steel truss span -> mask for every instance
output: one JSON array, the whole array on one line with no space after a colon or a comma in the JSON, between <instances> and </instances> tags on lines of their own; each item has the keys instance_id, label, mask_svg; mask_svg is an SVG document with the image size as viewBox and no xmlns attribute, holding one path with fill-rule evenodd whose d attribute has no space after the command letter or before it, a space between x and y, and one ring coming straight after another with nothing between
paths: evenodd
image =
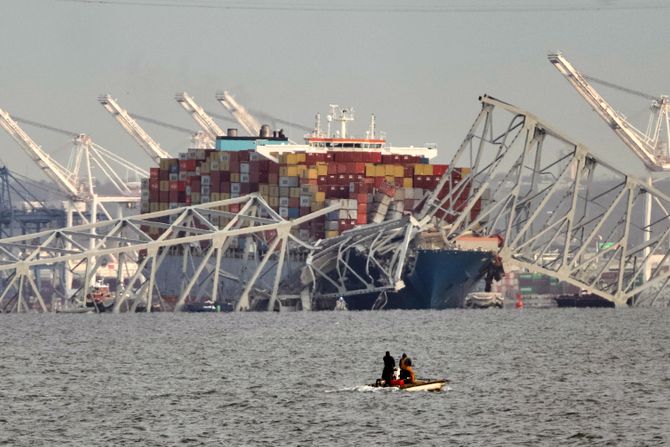
<instances>
[{"instance_id":1,"label":"steel truss span","mask_svg":"<svg viewBox=\"0 0 670 447\"><path fill-rule=\"evenodd\" d=\"M640 305L668 305L667 285L670 280L670 271L664 267L670 253L670 197L652 186L647 181L625 174L594 156L586 147L574 142L530 113L485 95L481 99L482 109L451 163L450 171L456 166L471 166L471 172L454 184L447 195L440 194L444 182L454 182L455 177L448 171L425 205L419 217L428 215L437 216L444 222L445 235L450 240L469 231L500 234L506 240L500 254L506 262L565 281L620 305L628 303ZM645 200L652 203L650 225L644 226ZM655 266L650 264L647 281L642 280L647 259L661 260ZM482 199L481 212L471 219L471 212L477 205Z\"/></svg>"},{"instance_id":2,"label":"steel truss span","mask_svg":"<svg viewBox=\"0 0 670 447\"><path fill-rule=\"evenodd\" d=\"M294 237L293 230L313 219L335 210L339 206L331 206L291 221L283 220L257 193L243 197L48 231L0 240L0 312L75 310L83 308L100 269L113 262L116 266L116 271L113 312L161 309L180 310L194 298L206 296L214 302L227 290L236 290L236 310L262 306L268 309L276 309L300 299L299 288L289 297L278 292L292 290L290 274L285 271L288 265L314 247ZM177 262L178 269L169 268L172 278L157 276L167 258ZM170 298L165 295L164 287L167 280L176 281L178 294ZM75 277L74 288L66 287L68 276ZM229 265L238 266L233 272L226 269ZM46 295L44 285L47 281L50 294Z\"/></svg>"}]
</instances>

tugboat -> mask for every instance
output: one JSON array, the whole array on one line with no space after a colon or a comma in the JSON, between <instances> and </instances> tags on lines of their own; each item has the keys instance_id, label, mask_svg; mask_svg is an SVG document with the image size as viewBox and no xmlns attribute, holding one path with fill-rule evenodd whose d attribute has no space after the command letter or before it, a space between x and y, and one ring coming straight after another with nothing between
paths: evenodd
<instances>
[{"instance_id":1,"label":"tugboat","mask_svg":"<svg viewBox=\"0 0 670 447\"><path fill-rule=\"evenodd\" d=\"M91 291L86 295L85 302L86 308L93 308L97 313L110 311L114 304L114 300L110 292L109 286L99 279L92 287Z\"/></svg>"}]
</instances>

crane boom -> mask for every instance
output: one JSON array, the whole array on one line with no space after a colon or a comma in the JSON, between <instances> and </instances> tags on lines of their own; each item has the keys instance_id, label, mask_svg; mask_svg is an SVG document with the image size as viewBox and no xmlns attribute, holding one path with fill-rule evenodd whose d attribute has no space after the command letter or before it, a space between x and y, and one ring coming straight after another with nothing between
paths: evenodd
<instances>
[{"instance_id":1,"label":"crane boom","mask_svg":"<svg viewBox=\"0 0 670 447\"><path fill-rule=\"evenodd\" d=\"M231 113L236 120L245 130L249 135L254 136L259 135L261 125L255 118L226 91L216 94L217 100Z\"/></svg>"},{"instance_id":2,"label":"crane boom","mask_svg":"<svg viewBox=\"0 0 670 447\"><path fill-rule=\"evenodd\" d=\"M161 158L170 158L170 154L163 150L157 142L151 138L137 122L131 117L129 113L118 104L109 94L98 97L98 100L105 108L136 141L155 162L159 163Z\"/></svg>"},{"instance_id":3,"label":"crane boom","mask_svg":"<svg viewBox=\"0 0 670 447\"><path fill-rule=\"evenodd\" d=\"M216 137L224 135L224 131L218 125L205 111L202 107L197 104L192 96L185 92L177 93L175 99L192 117L203 130L212 142L216 141Z\"/></svg>"},{"instance_id":4,"label":"crane boom","mask_svg":"<svg viewBox=\"0 0 670 447\"><path fill-rule=\"evenodd\" d=\"M665 171L670 170L670 159L660 151L659 137L661 124L664 119L667 127L668 113L670 108L667 95L656 98L652 106L657 108L656 123L652 130L652 136L647 135L636 128L623 116L619 113L589 84L584 75L577 71L560 52L548 54L548 59L571 84L577 91L611 128L624 143L641 159L647 168L653 171Z\"/></svg>"},{"instance_id":5,"label":"crane boom","mask_svg":"<svg viewBox=\"0 0 670 447\"><path fill-rule=\"evenodd\" d=\"M71 197L77 199L81 199L79 190L77 184L74 180L76 176L50 157L40 146L35 143L32 139L11 117L6 111L0 109L0 124L19 145L24 151L44 172L49 178L53 181L66 193Z\"/></svg>"}]
</instances>

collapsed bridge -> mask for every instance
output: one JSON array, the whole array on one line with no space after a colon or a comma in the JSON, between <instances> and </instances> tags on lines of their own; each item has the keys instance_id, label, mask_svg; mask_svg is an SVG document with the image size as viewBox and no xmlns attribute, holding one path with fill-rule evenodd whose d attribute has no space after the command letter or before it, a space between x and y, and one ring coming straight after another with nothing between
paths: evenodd
<instances>
[{"instance_id":1,"label":"collapsed bridge","mask_svg":"<svg viewBox=\"0 0 670 447\"><path fill-rule=\"evenodd\" d=\"M402 279L410 268L418 240L428 234L439 234L443 247L456 247L458 238L471 233L501 236L505 242L499 253L506 263L554 277L618 304L656 305L669 303L663 292L670 281L670 272L666 267L670 234L670 197L644 181L619 171L532 114L487 96L481 98L482 109L434 191L414 210L389 221L356 227L337 237L310 243L295 237L299 225L338 209L337 204L294 220L283 219L257 194L232 199L54 230L0 240L0 311L54 310L53 302L83 305L99 269L113 261L117 274L113 310L117 312L144 309L179 310L197 296L207 295L214 302L225 296L235 310L296 308L311 309L332 297L391 293L406 287ZM175 277L161 276L162 266L178 258ZM47 277L53 285L52 297L44 298L40 282ZM651 201L651 224L642 224L642 207ZM455 182L454 166L469 166L468 172ZM660 259L655 267L648 261Z\"/></svg>"}]
</instances>

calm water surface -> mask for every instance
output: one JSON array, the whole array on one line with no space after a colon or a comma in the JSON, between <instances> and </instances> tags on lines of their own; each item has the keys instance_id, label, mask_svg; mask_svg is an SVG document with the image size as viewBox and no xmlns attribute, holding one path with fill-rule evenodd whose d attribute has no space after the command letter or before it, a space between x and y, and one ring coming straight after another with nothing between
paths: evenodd
<instances>
[{"instance_id":1,"label":"calm water surface","mask_svg":"<svg viewBox=\"0 0 670 447\"><path fill-rule=\"evenodd\" d=\"M670 309L510 310L492 311L406 311L293 313L105 315L0 315L0 444L24 446L59 445L470 445L670 445ZM362 388L381 374L386 349L398 358L404 350L412 357L418 377L446 377L453 381L445 393L406 393Z\"/></svg>"}]
</instances>

